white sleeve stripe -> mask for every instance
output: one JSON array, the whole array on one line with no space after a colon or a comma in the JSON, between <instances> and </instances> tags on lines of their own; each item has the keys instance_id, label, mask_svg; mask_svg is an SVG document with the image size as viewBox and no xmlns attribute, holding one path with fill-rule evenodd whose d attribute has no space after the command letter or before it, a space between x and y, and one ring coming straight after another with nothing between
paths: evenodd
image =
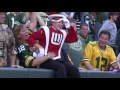
<instances>
[{"instance_id":1,"label":"white sleeve stripe","mask_svg":"<svg viewBox=\"0 0 120 90\"><path fill-rule=\"evenodd\" d=\"M118 61L116 60L110 63L111 64L116 63Z\"/></svg>"},{"instance_id":2,"label":"white sleeve stripe","mask_svg":"<svg viewBox=\"0 0 120 90\"><path fill-rule=\"evenodd\" d=\"M85 58L85 59L82 60L82 62L85 61L89 61L90 63L90 60Z\"/></svg>"},{"instance_id":3,"label":"white sleeve stripe","mask_svg":"<svg viewBox=\"0 0 120 90\"><path fill-rule=\"evenodd\" d=\"M45 51L45 55L47 55L49 43L49 33L50 35L49 28L46 26L42 26L42 27L45 32L46 38L46 42Z\"/></svg>"}]
</instances>

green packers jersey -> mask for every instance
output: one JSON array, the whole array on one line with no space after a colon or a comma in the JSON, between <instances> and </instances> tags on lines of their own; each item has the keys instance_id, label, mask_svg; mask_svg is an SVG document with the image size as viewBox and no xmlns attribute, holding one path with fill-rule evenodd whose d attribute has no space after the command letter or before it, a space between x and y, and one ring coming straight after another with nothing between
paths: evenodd
<instances>
[{"instance_id":1,"label":"green packers jersey","mask_svg":"<svg viewBox=\"0 0 120 90\"><path fill-rule=\"evenodd\" d=\"M28 19L25 15L25 13L19 13L16 17L16 21L22 24L25 24L28 20L29 22L29 17Z\"/></svg>"},{"instance_id":2,"label":"green packers jersey","mask_svg":"<svg viewBox=\"0 0 120 90\"><path fill-rule=\"evenodd\" d=\"M11 13L9 13L5 15L5 22L12 31L13 29L15 24L16 16Z\"/></svg>"},{"instance_id":3,"label":"green packers jersey","mask_svg":"<svg viewBox=\"0 0 120 90\"><path fill-rule=\"evenodd\" d=\"M84 51L83 56L83 62L86 61L90 62L91 65L95 68L97 68L101 70L102 71L104 71L108 69L108 66L116 62L116 58L115 54L113 50L110 46L106 45L106 50L105 48L104 52L99 48L98 43L96 40L95 42L91 42L88 44L87 45ZM82 63L81 62L81 67L85 68L84 64Z\"/></svg>"},{"instance_id":4,"label":"green packers jersey","mask_svg":"<svg viewBox=\"0 0 120 90\"><path fill-rule=\"evenodd\" d=\"M32 67L32 63L34 59L34 58L30 52L30 50L29 46L21 44L20 43L17 47L18 52L17 56L20 61L19 61L21 66L26 67Z\"/></svg>"}]
</instances>

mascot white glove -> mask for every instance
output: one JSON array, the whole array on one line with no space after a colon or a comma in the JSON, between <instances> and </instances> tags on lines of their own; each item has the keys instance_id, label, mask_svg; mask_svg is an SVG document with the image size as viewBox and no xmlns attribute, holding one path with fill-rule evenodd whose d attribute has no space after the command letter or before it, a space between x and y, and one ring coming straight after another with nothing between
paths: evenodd
<instances>
[{"instance_id":1,"label":"mascot white glove","mask_svg":"<svg viewBox=\"0 0 120 90\"><path fill-rule=\"evenodd\" d=\"M33 53L33 57L38 58L39 58L44 56L44 51L45 53L44 48L39 48L39 50Z\"/></svg>"},{"instance_id":2,"label":"mascot white glove","mask_svg":"<svg viewBox=\"0 0 120 90\"><path fill-rule=\"evenodd\" d=\"M70 21L66 18L64 18L63 21L65 25L66 28L69 28L70 26Z\"/></svg>"}]
</instances>

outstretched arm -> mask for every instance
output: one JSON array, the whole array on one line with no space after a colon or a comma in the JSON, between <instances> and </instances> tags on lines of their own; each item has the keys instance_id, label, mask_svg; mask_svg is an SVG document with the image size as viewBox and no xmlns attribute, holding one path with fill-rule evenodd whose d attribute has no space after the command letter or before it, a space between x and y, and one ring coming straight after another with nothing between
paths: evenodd
<instances>
[{"instance_id":1,"label":"outstretched arm","mask_svg":"<svg viewBox=\"0 0 120 90\"><path fill-rule=\"evenodd\" d=\"M36 29L37 21L37 12L29 12L30 18L30 20L29 29L34 31Z\"/></svg>"},{"instance_id":2,"label":"outstretched arm","mask_svg":"<svg viewBox=\"0 0 120 90\"><path fill-rule=\"evenodd\" d=\"M42 17L40 15L38 11L37 13L37 20L41 26L46 26L46 24Z\"/></svg>"},{"instance_id":3,"label":"outstretched arm","mask_svg":"<svg viewBox=\"0 0 120 90\"><path fill-rule=\"evenodd\" d=\"M32 66L37 66L41 64L49 59L53 59L55 56L55 54L53 53L48 53L48 55L38 58L34 60L33 61Z\"/></svg>"}]
</instances>

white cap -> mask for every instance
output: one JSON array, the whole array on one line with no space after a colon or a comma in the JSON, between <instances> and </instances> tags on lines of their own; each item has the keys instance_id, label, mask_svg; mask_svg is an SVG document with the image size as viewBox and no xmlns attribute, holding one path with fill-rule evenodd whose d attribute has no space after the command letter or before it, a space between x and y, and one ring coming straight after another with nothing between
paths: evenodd
<instances>
[{"instance_id":1,"label":"white cap","mask_svg":"<svg viewBox=\"0 0 120 90\"><path fill-rule=\"evenodd\" d=\"M63 20L63 19L67 17L61 14L51 14L53 15L49 15L48 18L51 20L49 21L55 22L59 22Z\"/></svg>"}]
</instances>

